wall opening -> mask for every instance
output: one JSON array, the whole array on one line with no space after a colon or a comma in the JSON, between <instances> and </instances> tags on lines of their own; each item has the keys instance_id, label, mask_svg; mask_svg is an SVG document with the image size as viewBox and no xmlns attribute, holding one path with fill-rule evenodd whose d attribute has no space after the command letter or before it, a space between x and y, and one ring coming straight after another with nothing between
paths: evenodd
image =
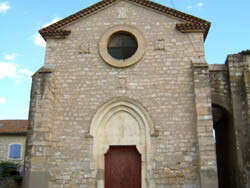
<instances>
[{"instance_id":1,"label":"wall opening","mask_svg":"<svg viewBox=\"0 0 250 188\"><path fill-rule=\"evenodd\" d=\"M137 149L136 146L110 146L109 150L108 151L105 155L105 188L141 188L141 155Z\"/></svg>"},{"instance_id":2,"label":"wall opening","mask_svg":"<svg viewBox=\"0 0 250 188\"><path fill-rule=\"evenodd\" d=\"M154 135L154 130L152 122L146 110L137 102L133 100L125 98L116 98L102 105L98 110L96 114L93 118L90 128L90 135L93 136L93 167L94 167L97 179L97 188L104 188L104 162L105 154L109 150L110 146L135 146L138 151L141 155L141 180L142 188L153 187L152 174L152 159L153 153L151 145L151 135Z\"/></svg>"},{"instance_id":3,"label":"wall opening","mask_svg":"<svg viewBox=\"0 0 250 188\"><path fill-rule=\"evenodd\" d=\"M233 126L233 122L231 118L230 113L224 108L218 105L213 104L212 107L213 118L213 122L215 137L216 153L217 165L219 184L219 188L235 188L236 186L236 176L237 178L236 169L236 147L235 136Z\"/></svg>"}]
</instances>

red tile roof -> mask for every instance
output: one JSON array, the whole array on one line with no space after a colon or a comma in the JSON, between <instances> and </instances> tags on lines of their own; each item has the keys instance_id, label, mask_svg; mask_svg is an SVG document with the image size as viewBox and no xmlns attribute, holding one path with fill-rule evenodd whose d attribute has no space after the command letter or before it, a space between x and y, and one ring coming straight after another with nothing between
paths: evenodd
<instances>
[{"instance_id":1,"label":"red tile roof","mask_svg":"<svg viewBox=\"0 0 250 188\"><path fill-rule=\"evenodd\" d=\"M166 15L175 17L185 22L177 25L175 28L181 32L203 32L204 34L204 39L205 39L208 33L211 23L207 21L188 14L181 12L177 10L173 9L167 7L148 0L124 0L134 4L145 7L164 14ZM61 29L65 26L73 22L74 22L80 18L88 16L91 14L95 13L111 5L116 2L121 1L119 0L103 0L99 2L74 14L63 19L49 26L44 28L39 31L45 40L49 38L64 38L68 35L69 35L71 31Z\"/></svg>"},{"instance_id":2,"label":"red tile roof","mask_svg":"<svg viewBox=\"0 0 250 188\"><path fill-rule=\"evenodd\" d=\"M0 135L25 135L27 134L28 124L28 120L0 120Z\"/></svg>"}]
</instances>

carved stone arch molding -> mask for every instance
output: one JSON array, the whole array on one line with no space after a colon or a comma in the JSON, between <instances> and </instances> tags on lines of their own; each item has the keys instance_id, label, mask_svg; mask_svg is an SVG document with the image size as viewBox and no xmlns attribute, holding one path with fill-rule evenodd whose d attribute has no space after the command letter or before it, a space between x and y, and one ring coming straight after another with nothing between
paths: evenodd
<instances>
[{"instance_id":1,"label":"carved stone arch molding","mask_svg":"<svg viewBox=\"0 0 250 188\"><path fill-rule=\"evenodd\" d=\"M152 157L154 152L151 143L151 137L157 135L155 130L151 119L144 107L141 104L134 100L126 98L116 98L109 101L99 108L97 112L93 118L90 128L90 134L93 138L93 167L94 167L97 179L97 188L104 188L104 154L108 151L109 147L117 145L122 146L135 145L140 153L142 158L142 178L141 180L142 184L142 188L151 188L155 187L153 181L152 173L153 163Z\"/></svg>"}]
</instances>

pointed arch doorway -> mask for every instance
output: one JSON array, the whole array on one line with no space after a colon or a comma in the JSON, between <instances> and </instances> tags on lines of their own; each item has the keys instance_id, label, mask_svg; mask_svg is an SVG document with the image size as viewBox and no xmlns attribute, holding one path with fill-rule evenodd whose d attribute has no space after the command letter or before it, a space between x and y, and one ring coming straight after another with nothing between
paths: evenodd
<instances>
[{"instance_id":1,"label":"pointed arch doorway","mask_svg":"<svg viewBox=\"0 0 250 188\"><path fill-rule=\"evenodd\" d=\"M110 146L109 150L108 151L105 155L105 188L141 188L141 156L137 149L136 150L136 146Z\"/></svg>"},{"instance_id":2,"label":"pointed arch doorway","mask_svg":"<svg viewBox=\"0 0 250 188\"><path fill-rule=\"evenodd\" d=\"M140 188L154 187L154 183L152 175L153 160L152 159L154 151L151 145L151 136L154 136L156 131L155 130L152 121L145 108L141 104L134 100L126 98L115 98L101 106L93 118L90 128L90 134L93 138L93 166L96 174L97 186L99 188L110 188L105 186L106 183L105 178L105 154L109 152L110 147L115 146L121 146L125 148L127 146L135 147L141 156L140 168L141 176L140 180L141 184Z\"/></svg>"}]
</instances>

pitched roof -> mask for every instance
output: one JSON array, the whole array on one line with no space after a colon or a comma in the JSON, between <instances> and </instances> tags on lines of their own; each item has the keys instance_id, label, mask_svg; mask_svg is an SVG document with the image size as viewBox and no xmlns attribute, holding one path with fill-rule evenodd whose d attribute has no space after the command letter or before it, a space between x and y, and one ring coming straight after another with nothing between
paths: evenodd
<instances>
[{"instance_id":1,"label":"pitched roof","mask_svg":"<svg viewBox=\"0 0 250 188\"><path fill-rule=\"evenodd\" d=\"M190 32L203 32L204 34L204 39L205 39L208 33L211 23L205 20L196 17L165 6L156 3L148 0L122 0L124 1L130 2L137 5L145 7L164 14L170 16L172 16L181 20L185 22L176 25L176 29L183 33ZM44 28L39 31L45 40L49 38L64 38L68 35L69 35L71 31L61 29L65 26L83 17L86 17L103 9L111 5L116 2L121 1L121 0L103 0L95 4L61 20L49 26Z\"/></svg>"},{"instance_id":2,"label":"pitched roof","mask_svg":"<svg viewBox=\"0 0 250 188\"><path fill-rule=\"evenodd\" d=\"M27 134L28 124L28 120L0 120L0 135L25 135Z\"/></svg>"}]
</instances>

